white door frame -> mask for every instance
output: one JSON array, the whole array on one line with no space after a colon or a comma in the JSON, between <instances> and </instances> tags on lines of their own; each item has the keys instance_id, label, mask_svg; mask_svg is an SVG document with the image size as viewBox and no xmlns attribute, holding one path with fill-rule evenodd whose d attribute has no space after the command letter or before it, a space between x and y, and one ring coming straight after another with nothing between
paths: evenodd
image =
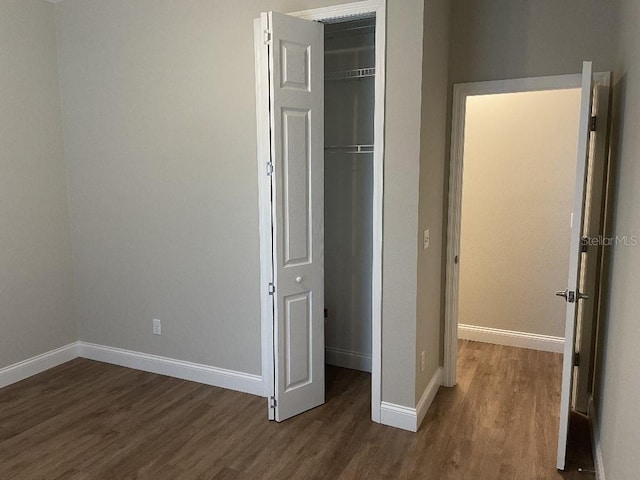
<instances>
[{"instance_id":1,"label":"white door frame","mask_svg":"<svg viewBox=\"0 0 640 480\"><path fill-rule=\"evenodd\" d=\"M372 235L373 247L372 270L372 343L371 402L372 420L379 423L381 411L382 329L382 292L383 188L385 96L386 22L386 0L365 0L356 2L333 6L289 13L289 15L312 21L328 21L334 23L355 17L375 15L375 57L376 65L375 88L373 175L373 226ZM263 152L264 136L268 134L268 119L261 112L268 103L268 99L263 98L261 86L257 84L258 160L260 248L262 373L266 397L274 397L274 349L273 326L273 297L269 293L269 283L273 278L270 205L271 201L270 178L265 173L267 152ZM259 71L260 63L266 59L256 58L256 67ZM260 43L256 34L256 52L260 51ZM269 408L269 418L272 418L273 409Z\"/></svg>"},{"instance_id":2,"label":"white door frame","mask_svg":"<svg viewBox=\"0 0 640 480\"><path fill-rule=\"evenodd\" d=\"M455 260L459 255L461 227L462 185L466 107L466 100L468 96L568 89L581 88L581 74L563 75L455 84L453 94L451 143L448 210L445 309L444 353L443 386L454 387L457 381L456 372L457 363L459 272L459 263ZM608 83L609 75L605 73L594 73L594 85L604 85Z\"/></svg>"}]
</instances>

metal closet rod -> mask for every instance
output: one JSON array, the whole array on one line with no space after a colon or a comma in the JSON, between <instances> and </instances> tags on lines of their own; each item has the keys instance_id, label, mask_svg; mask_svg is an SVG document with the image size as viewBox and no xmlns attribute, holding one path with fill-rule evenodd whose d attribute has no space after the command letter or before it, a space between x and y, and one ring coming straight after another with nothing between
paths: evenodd
<instances>
[{"instance_id":1,"label":"metal closet rod","mask_svg":"<svg viewBox=\"0 0 640 480\"><path fill-rule=\"evenodd\" d=\"M343 55L349 53L355 53L363 51L369 51L375 49L375 45L362 45L360 46L345 47L339 48L325 49L325 56L334 56Z\"/></svg>"},{"instance_id":2,"label":"metal closet rod","mask_svg":"<svg viewBox=\"0 0 640 480\"><path fill-rule=\"evenodd\" d=\"M325 151L328 153L353 153L357 154L374 153L374 145L368 144L354 144L352 145L337 145L325 146Z\"/></svg>"},{"instance_id":3,"label":"metal closet rod","mask_svg":"<svg viewBox=\"0 0 640 480\"><path fill-rule=\"evenodd\" d=\"M329 72L325 73L325 80L341 80L359 78L374 77L376 71L375 67L365 67L356 69L341 71Z\"/></svg>"}]
</instances>

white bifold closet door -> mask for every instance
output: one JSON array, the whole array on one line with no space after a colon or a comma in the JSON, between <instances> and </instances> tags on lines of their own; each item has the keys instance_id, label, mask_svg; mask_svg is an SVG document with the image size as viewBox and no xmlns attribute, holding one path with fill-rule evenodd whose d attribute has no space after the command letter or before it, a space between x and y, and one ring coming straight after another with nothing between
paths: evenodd
<instances>
[{"instance_id":1,"label":"white bifold closet door","mask_svg":"<svg viewBox=\"0 0 640 480\"><path fill-rule=\"evenodd\" d=\"M268 71L258 73L269 77L262 84L269 85L269 124L270 155L273 169L271 179L272 218L274 341L274 397L275 420L281 421L325 403L324 362L324 93L324 33L322 24L271 12L261 14L261 27L265 34L268 56Z\"/></svg>"}]
</instances>

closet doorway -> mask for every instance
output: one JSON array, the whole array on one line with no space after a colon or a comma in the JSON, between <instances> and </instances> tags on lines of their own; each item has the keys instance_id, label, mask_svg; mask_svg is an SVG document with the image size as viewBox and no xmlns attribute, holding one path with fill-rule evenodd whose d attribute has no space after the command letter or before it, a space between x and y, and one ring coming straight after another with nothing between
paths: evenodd
<instances>
[{"instance_id":1,"label":"closet doorway","mask_svg":"<svg viewBox=\"0 0 640 480\"><path fill-rule=\"evenodd\" d=\"M371 337L373 229L373 184L375 56L375 18L365 18L325 25L325 203L325 364L371 372Z\"/></svg>"},{"instance_id":2,"label":"closet doorway","mask_svg":"<svg viewBox=\"0 0 640 480\"><path fill-rule=\"evenodd\" d=\"M385 0L371 0L283 15L272 12L264 13L254 23L256 58L261 274L263 380L267 391L269 419L281 421L325 403L325 378L330 381L335 375L325 375L325 365L353 369L371 373L371 420L380 422L381 393L381 296L384 102Z\"/></svg>"}]
</instances>

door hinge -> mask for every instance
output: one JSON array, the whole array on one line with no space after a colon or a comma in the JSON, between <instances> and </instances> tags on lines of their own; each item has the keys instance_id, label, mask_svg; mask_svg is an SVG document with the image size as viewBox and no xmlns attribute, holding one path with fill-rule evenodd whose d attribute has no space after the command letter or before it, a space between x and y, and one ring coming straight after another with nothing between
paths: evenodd
<instances>
[{"instance_id":1,"label":"door hinge","mask_svg":"<svg viewBox=\"0 0 640 480\"><path fill-rule=\"evenodd\" d=\"M273 163L271 162L267 162L266 165L266 174L267 176L271 176L273 173L274 168L273 167Z\"/></svg>"},{"instance_id":2,"label":"door hinge","mask_svg":"<svg viewBox=\"0 0 640 480\"><path fill-rule=\"evenodd\" d=\"M591 116L590 121L590 126L589 124L590 130L591 131L596 131L597 123L597 116Z\"/></svg>"},{"instance_id":3,"label":"door hinge","mask_svg":"<svg viewBox=\"0 0 640 480\"><path fill-rule=\"evenodd\" d=\"M272 39L272 35L270 31L268 30L264 30L264 43L265 45L269 45L270 44Z\"/></svg>"},{"instance_id":4,"label":"door hinge","mask_svg":"<svg viewBox=\"0 0 640 480\"><path fill-rule=\"evenodd\" d=\"M270 282L268 286L268 291L269 295L274 295L275 293L275 286L274 284Z\"/></svg>"},{"instance_id":5,"label":"door hinge","mask_svg":"<svg viewBox=\"0 0 640 480\"><path fill-rule=\"evenodd\" d=\"M275 397L273 396L271 396L270 399L270 408L275 409L277 406L277 401Z\"/></svg>"},{"instance_id":6,"label":"door hinge","mask_svg":"<svg viewBox=\"0 0 640 480\"><path fill-rule=\"evenodd\" d=\"M575 352L574 355L574 361L573 365L577 367L578 365L579 367L580 356L579 352Z\"/></svg>"}]
</instances>

